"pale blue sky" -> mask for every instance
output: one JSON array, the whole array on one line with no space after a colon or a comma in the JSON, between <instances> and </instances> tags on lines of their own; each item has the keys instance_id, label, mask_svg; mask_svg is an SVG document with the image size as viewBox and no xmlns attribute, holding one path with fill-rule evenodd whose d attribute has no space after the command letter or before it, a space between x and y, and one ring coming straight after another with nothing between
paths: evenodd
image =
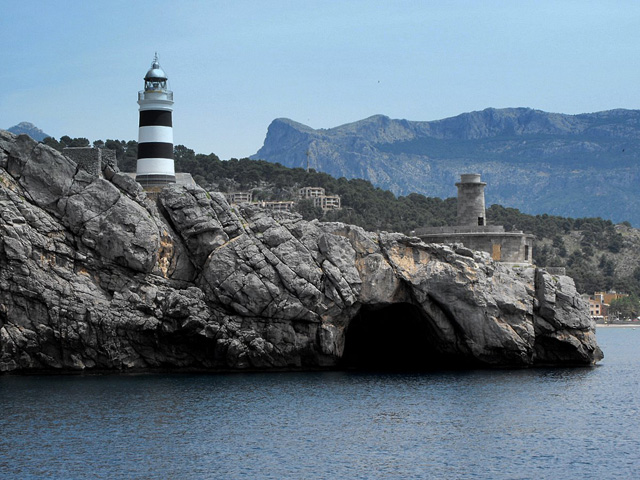
<instances>
[{"instance_id":1,"label":"pale blue sky","mask_svg":"<svg viewBox=\"0 0 640 480\"><path fill-rule=\"evenodd\" d=\"M94 140L110 138L137 140L137 93L156 50L174 93L174 141L202 153L214 152L222 158L250 156L260 148L272 119L285 116L315 128L329 128L377 114L412 120L434 120L489 107L530 107L548 111L573 114L619 108L640 109L640 1L348 1L239 1L68 1L0 0L0 129L28 120L57 138L65 134Z\"/></svg>"}]
</instances>

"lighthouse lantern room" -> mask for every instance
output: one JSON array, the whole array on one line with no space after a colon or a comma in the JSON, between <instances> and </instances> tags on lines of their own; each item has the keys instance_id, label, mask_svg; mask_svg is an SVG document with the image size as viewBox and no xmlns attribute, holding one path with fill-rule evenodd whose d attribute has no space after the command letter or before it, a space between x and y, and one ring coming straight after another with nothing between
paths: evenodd
<instances>
[{"instance_id":1,"label":"lighthouse lantern room","mask_svg":"<svg viewBox=\"0 0 640 480\"><path fill-rule=\"evenodd\" d=\"M144 188L161 186L176 182L173 152L173 142L172 119L173 92L167 88L167 76L159 64L157 53L151 67L144 77L145 83L144 90L139 92L138 96L139 112L139 130L136 179Z\"/></svg>"}]
</instances>

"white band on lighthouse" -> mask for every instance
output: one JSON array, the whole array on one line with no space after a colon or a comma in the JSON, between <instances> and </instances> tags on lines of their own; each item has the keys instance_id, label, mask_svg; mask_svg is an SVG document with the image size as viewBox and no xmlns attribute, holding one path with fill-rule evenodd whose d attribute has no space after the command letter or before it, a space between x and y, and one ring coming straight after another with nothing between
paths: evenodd
<instances>
[{"instance_id":1,"label":"white band on lighthouse","mask_svg":"<svg viewBox=\"0 0 640 480\"><path fill-rule=\"evenodd\" d=\"M172 119L173 92L167 89L167 76L161 68L156 55L150 69L145 76L145 89L138 94L138 101L140 113L136 180L145 187L160 186L175 182L175 170L173 156L173 142Z\"/></svg>"},{"instance_id":2,"label":"white band on lighthouse","mask_svg":"<svg viewBox=\"0 0 640 480\"><path fill-rule=\"evenodd\" d=\"M144 126L139 128L139 143L143 143L160 142L173 144L173 134L172 127L158 126Z\"/></svg>"},{"instance_id":3,"label":"white band on lighthouse","mask_svg":"<svg viewBox=\"0 0 640 480\"><path fill-rule=\"evenodd\" d=\"M146 158L137 160L137 175L175 175L174 168L174 162L172 159L154 158Z\"/></svg>"}]
</instances>

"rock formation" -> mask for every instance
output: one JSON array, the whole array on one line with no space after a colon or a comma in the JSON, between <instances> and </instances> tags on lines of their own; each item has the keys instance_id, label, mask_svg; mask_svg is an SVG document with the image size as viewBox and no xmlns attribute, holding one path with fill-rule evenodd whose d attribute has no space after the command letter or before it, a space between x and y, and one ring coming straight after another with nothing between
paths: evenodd
<instances>
[{"instance_id":1,"label":"rock formation","mask_svg":"<svg viewBox=\"0 0 640 480\"><path fill-rule=\"evenodd\" d=\"M23 135L0 131L0 366L2 372L178 369L211 370L358 367L402 367L590 365L602 358L588 314L569 277L555 277L535 268L513 270L490 260L489 256L454 245L425 244L417 239L394 233L369 233L357 227L337 223L307 222L293 214L272 214L251 206L231 208L221 194L209 193L197 187L171 186L162 192L157 202L151 202L132 179L106 166L102 176L90 176L64 155Z\"/></svg>"}]
</instances>

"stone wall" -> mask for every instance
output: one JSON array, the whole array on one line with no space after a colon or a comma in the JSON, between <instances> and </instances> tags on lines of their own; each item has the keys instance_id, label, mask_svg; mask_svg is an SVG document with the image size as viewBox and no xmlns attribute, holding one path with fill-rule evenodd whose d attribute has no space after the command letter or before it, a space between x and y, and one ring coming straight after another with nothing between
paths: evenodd
<instances>
[{"instance_id":1,"label":"stone wall","mask_svg":"<svg viewBox=\"0 0 640 480\"><path fill-rule=\"evenodd\" d=\"M562 276L566 275L566 268L564 267L545 267L545 270L551 275Z\"/></svg>"},{"instance_id":2,"label":"stone wall","mask_svg":"<svg viewBox=\"0 0 640 480\"><path fill-rule=\"evenodd\" d=\"M420 239L428 243L461 243L467 248L473 250L488 252L494 260L511 263L532 263L533 240L533 236L519 232L489 233L452 233L418 235Z\"/></svg>"},{"instance_id":3,"label":"stone wall","mask_svg":"<svg viewBox=\"0 0 640 480\"><path fill-rule=\"evenodd\" d=\"M75 162L83 170L93 176L99 176L102 171L108 166L114 171L118 171L117 166L116 151L109 149L103 149L92 147L68 147L63 150L63 154Z\"/></svg>"},{"instance_id":4,"label":"stone wall","mask_svg":"<svg viewBox=\"0 0 640 480\"><path fill-rule=\"evenodd\" d=\"M94 176L99 176L101 170L101 158L100 149L91 147L69 147L64 149L63 150L63 154L75 162L81 169Z\"/></svg>"},{"instance_id":5,"label":"stone wall","mask_svg":"<svg viewBox=\"0 0 640 480\"><path fill-rule=\"evenodd\" d=\"M504 227L499 225L471 226L469 225L456 225L452 226L424 227L415 229L413 233L418 236L436 234L445 234L450 235L454 233L505 233Z\"/></svg>"}]
</instances>

